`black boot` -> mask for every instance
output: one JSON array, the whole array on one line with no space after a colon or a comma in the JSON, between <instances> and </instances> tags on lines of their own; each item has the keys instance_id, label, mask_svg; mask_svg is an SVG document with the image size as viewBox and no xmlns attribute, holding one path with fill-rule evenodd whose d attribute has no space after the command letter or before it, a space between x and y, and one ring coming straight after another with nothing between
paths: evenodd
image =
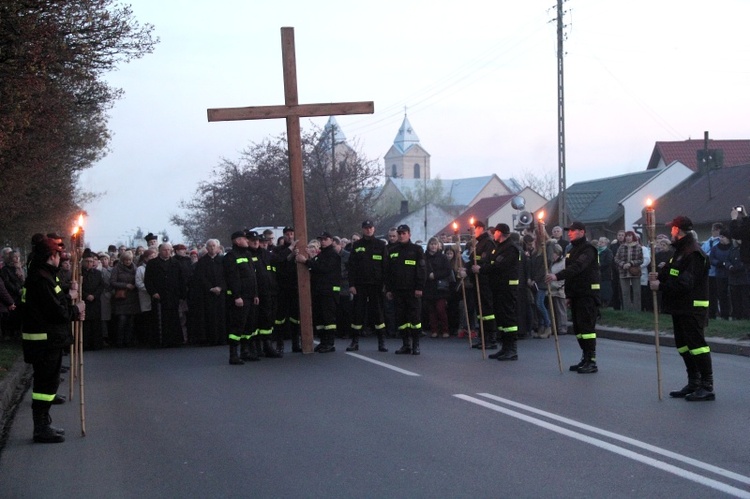
<instances>
[{"instance_id":1,"label":"black boot","mask_svg":"<svg viewBox=\"0 0 750 499\"><path fill-rule=\"evenodd\" d=\"M576 364L569 367L569 371L573 372L577 372L579 368L581 368L585 363L586 362L585 355L582 354L580 361Z\"/></svg>"},{"instance_id":2,"label":"black boot","mask_svg":"<svg viewBox=\"0 0 750 499\"><path fill-rule=\"evenodd\" d=\"M33 441L37 443L59 443L64 442L64 431L59 429L54 428L50 425L51 419L49 416L49 407L38 407L32 409L33 415L34 430L33 433Z\"/></svg>"},{"instance_id":3,"label":"black boot","mask_svg":"<svg viewBox=\"0 0 750 499\"><path fill-rule=\"evenodd\" d=\"M282 357L272 345L270 338L266 337L262 339L262 349L263 353L266 358L280 358Z\"/></svg>"},{"instance_id":4,"label":"black boot","mask_svg":"<svg viewBox=\"0 0 750 499\"><path fill-rule=\"evenodd\" d=\"M239 343L240 345L240 349L239 358L242 360L250 360L250 340L246 339L241 339ZM233 343L230 339L230 359L231 361L232 343ZM236 342L235 345L236 347Z\"/></svg>"},{"instance_id":5,"label":"black boot","mask_svg":"<svg viewBox=\"0 0 750 499\"><path fill-rule=\"evenodd\" d=\"M505 355L506 354L508 345L507 345L506 341L502 341L501 342L501 347L499 351L495 353L488 356L490 359L494 359L496 360L500 357ZM502 336L501 339L502 340Z\"/></svg>"},{"instance_id":6,"label":"black boot","mask_svg":"<svg viewBox=\"0 0 750 499\"><path fill-rule=\"evenodd\" d=\"M710 353L695 356L695 363L700 373L700 385L697 390L685 396L685 400L690 401L711 401L715 400L713 384L712 362L711 360Z\"/></svg>"},{"instance_id":7,"label":"black boot","mask_svg":"<svg viewBox=\"0 0 750 499\"><path fill-rule=\"evenodd\" d=\"M686 368L688 379L688 383L680 390L670 392L669 396L673 398L684 398L689 394L697 390L700 386L700 373L696 365L693 356L688 352L681 353Z\"/></svg>"},{"instance_id":8,"label":"black boot","mask_svg":"<svg viewBox=\"0 0 750 499\"><path fill-rule=\"evenodd\" d=\"M412 347L411 351L412 355L420 355L420 347L419 343L421 334L420 331L415 331L411 333L412 343Z\"/></svg>"},{"instance_id":9,"label":"black boot","mask_svg":"<svg viewBox=\"0 0 750 499\"><path fill-rule=\"evenodd\" d=\"M229 365L241 365L245 363L238 354L238 346L236 341L230 341L229 346Z\"/></svg>"},{"instance_id":10,"label":"black boot","mask_svg":"<svg viewBox=\"0 0 750 499\"><path fill-rule=\"evenodd\" d=\"M256 338L252 338L250 339L244 340L247 344L247 354L246 358L240 357L244 360L254 362L260 360L260 348Z\"/></svg>"},{"instance_id":11,"label":"black boot","mask_svg":"<svg viewBox=\"0 0 750 499\"><path fill-rule=\"evenodd\" d=\"M330 353L335 352L335 348L334 344L335 338L335 331L325 331L321 333L321 342L319 346L318 353Z\"/></svg>"},{"instance_id":12,"label":"black boot","mask_svg":"<svg viewBox=\"0 0 750 499\"><path fill-rule=\"evenodd\" d=\"M488 334L488 339L486 343L485 349L488 350L495 350L498 348L497 335L498 335L497 331L490 331Z\"/></svg>"},{"instance_id":13,"label":"black boot","mask_svg":"<svg viewBox=\"0 0 750 499\"><path fill-rule=\"evenodd\" d=\"M580 374L598 373L598 368L596 362L596 357L595 350L591 349L584 352L584 364L576 371Z\"/></svg>"},{"instance_id":14,"label":"black boot","mask_svg":"<svg viewBox=\"0 0 750 499\"><path fill-rule=\"evenodd\" d=\"M357 351L359 350L358 333L355 331L352 332L352 337L350 345L346 348L346 351L350 352Z\"/></svg>"},{"instance_id":15,"label":"black boot","mask_svg":"<svg viewBox=\"0 0 750 499\"><path fill-rule=\"evenodd\" d=\"M283 339L276 339L276 352L278 353L279 357L283 357L284 353L284 343Z\"/></svg>"},{"instance_id":16,"label":"black boot","mask_svg":"<svg viewBox=\"0 0 750 499\"><path fill-rule=\"evenodd\" d=\"M401 348L397 349L395 353L398 354L411 354L412 351L409 336L409 334L403 331L402 336L402 340L403 344Z\"/></svg>"},{"instance_id":17,"label":"black boot","mask_svg":"<svg viewBox=\"0 0 750 499\"><path fill-rule=\"evenodd\" d=\"M496 358L501 361L513 361L518 360L517 349L517 338L515 332L503 332L502 339L503 346L502 348L506 352Z\"/></svg>"},{"instance_id":18,"label":"black boot","mask_svg":"<svg viewBox=\"0 0 750 499\"><path fill-rule=\"evenodd\" d=\"M388 348L386 347L385 340L385 336L383 332L379 332L377 333L378 345L378 351L381 352L388 352Z\"/></svg>"}]
</instances>

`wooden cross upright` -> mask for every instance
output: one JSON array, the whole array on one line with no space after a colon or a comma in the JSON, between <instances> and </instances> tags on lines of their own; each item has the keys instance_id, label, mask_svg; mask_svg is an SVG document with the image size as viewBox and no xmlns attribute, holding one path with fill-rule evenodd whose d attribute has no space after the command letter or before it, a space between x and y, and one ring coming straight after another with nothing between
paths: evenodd
<instances>
[{"instance_id":1,"label":"wooden cross upright","mask_svg":"<svg viewBox=\"0 0 750 499\"><path fill-rule=\"evenodd\" d=\"M374 112L374 102L361 102L318 104L298 104L294 28L282 26L281 31L285 105L214 109L208 109L208 122L286 118L293 219L298 251L305 251L308 239L307 234L300 122L300 117L328 116L354 114L370 114ZM304 264L298 264L298 286L300 309L300 323L303 353L313 353L313 336L312 313L310 290L310 276Z\"/></svg>"}]
</instances>

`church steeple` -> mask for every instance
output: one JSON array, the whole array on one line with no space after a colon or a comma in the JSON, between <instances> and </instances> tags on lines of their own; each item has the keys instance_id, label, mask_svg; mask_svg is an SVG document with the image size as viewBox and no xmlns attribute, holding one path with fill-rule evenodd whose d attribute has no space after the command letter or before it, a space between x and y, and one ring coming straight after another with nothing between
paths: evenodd
<instances>
[{"instance_id":1,"label":"church steeple","mask_svg":"<svg viewBox=\"0 0 750 499\"><path fill-rule=\"evenodd\" d=\"M394 145L401 153L405 153L408 149L414 145L419 144L419 139L412 127L405 113L404 119L394 141Z\"/></svg>"},{"instance_id":2,"label":"church steeple","mask_svg":"<svg viewBox=\"0 0 750 499\"><path fill-rule=\"evenodd\" d=\"M385 174L389 177L405 179L430 179L430 155L421 145L418 137L410 123L405 113L403 121L399 129L393 144L384 157L385 163Z\"/></svg>"}]
</instances>

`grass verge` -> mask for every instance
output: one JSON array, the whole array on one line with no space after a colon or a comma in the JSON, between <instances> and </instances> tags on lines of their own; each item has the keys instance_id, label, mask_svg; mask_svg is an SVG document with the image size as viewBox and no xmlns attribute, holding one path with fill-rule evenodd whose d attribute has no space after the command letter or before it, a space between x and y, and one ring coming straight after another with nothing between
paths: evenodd
<instances>
[{"instance_id":1,"label":"grass verge","mask_svg":"<svg viewBox=\"0 0 750 499\"><path fill-rule=\"evenodd\" d=\"M654 314L650 312L629 312L607 308L601 310L601 318L597 324L604 326L650 331L654 331ZM736 321L729 321L711 318L705 332L705 336L732 339L747 339L750 332L750 321L746 320ZM672 333L672 323L671 316L667 314L659 314L659 332Z\"/></svg>"}]
</instances>

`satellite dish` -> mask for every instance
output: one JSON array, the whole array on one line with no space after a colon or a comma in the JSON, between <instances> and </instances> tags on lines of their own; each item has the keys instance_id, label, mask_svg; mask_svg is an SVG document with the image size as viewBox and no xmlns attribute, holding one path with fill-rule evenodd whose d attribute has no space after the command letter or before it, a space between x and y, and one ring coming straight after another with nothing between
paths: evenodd
<instances>
[{"instance_id":1,"label":"satellite dish","mask_svg":"<svg viewBox=\"0 0 750 499\"><path fill-rule=\"evenodd\" d=\"M525 207L525 201L524 197L520 196L515 196L511 201L511 206L516 210L523 210Z\"/></svg>"}]
</instances>

